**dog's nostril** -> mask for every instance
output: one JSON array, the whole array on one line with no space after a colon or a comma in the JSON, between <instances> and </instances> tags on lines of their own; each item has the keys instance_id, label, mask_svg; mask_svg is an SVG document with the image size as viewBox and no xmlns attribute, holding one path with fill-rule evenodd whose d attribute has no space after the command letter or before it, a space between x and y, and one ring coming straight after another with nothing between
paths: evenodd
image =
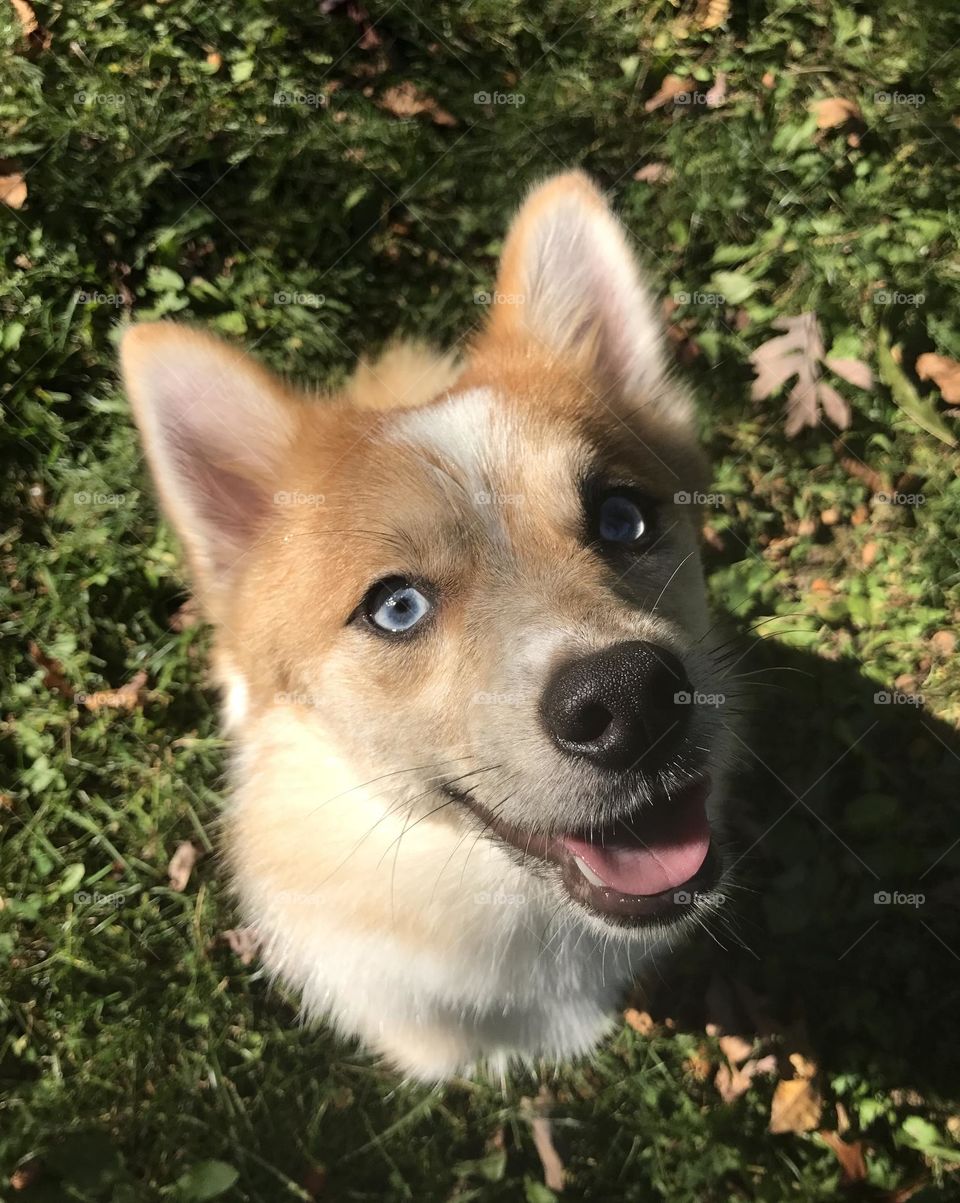
<instances>
[{"instance_id":1,"label":"dog's nostril","mask_svg":"<svg viewBox=\"0 0 960 1203\"><path fill-rule=\"evenodd\" d=\"M564 736L572 742L587 744L598 740L605 732L613 720L611 712L600 703L588 703L572 714Z\"/></svg>"}]
</instances>

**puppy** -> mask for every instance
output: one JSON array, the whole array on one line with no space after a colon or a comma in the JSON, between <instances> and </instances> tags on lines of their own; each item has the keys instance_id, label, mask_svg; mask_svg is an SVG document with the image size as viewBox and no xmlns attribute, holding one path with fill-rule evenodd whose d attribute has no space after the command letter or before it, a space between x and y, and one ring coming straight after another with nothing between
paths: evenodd
<instances>
[{"instance_id":1,"label":"puppy","mask_svg":"<svg viewBox=\"0 0 960 1203\"><path fill-rule=\"evenodd\" d=\"M197 595L216 632L216 667L233 754L224 844L244 913L261 935L268 968L300 991L305 1010L383 1054L406 1075L433 1082L483 1065L501 1073L510 1060L565 1059L586 1053L601 1038L626 985L673 939L705 922L723 899L727 876L719 831L729 739L717 709L696 702L723 685L698 556L699 513L687 501L707 484L690 401L671 380L654 308L618 223L585 175L555 176L528 196L508 234L488 322L462 360L403 345L361 369L340 395L319 399L300 395L239 352L195 331L168 322L135 326L122 339L122 372L164 508L183 542Z\"/></svg>"}]
</instances>

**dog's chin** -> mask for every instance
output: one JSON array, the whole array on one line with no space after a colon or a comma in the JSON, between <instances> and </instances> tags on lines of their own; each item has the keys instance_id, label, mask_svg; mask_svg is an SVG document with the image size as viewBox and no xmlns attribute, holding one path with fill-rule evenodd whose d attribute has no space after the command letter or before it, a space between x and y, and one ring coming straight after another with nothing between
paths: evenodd
<instances>
[{"instance_id":1,"label":"dog's chin","mask_svg":"<svg viewBox=\"0 0 960 1203\"><path fill-rule=\"evenodd\" d=\"M484 834L507 848L531 872L552 878L571 902L608 926L631 929L662 928L683 922L712 905L723 875L722 857L706 813L711 781L705 777L636 807L617 821L584 829L543 833L505 822L484 808L470 793L445 786L445 792L469 810L483 824Z\"/></svg>"}]
</instances>

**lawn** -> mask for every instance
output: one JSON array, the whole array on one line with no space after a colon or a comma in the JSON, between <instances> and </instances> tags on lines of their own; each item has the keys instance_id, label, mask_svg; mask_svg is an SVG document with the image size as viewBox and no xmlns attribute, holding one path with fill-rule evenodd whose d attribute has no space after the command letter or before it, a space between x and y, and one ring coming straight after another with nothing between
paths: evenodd
<instances>
[{"instance_id":1,"label":"lawn","mask_svg":"<svg viewBox=\"0 0 960 1203\"><path fill-rule=\"evenodd\" d=\"M268 5L85 0L37 5L1 0L0 211L2 750L0 796L0 1198L45 1201L550 1200L529 1117L546 1107L570 1198L605 1202L960 1198L960 826L960 679L954 647L960 598L959 359L960 11L895 1L502 0ZM175 543L156 508L116 373L115 342L123 322L175 315L240 341L273 367L303 382L337 384L362 352L401 331L453 346L483 320L505 222L532 181L578 164L609 190L662 297L679 366L697 395L716 468L704 546L714 601L754 689L734 809L742 887L712 934L677 954L591 1062L508 1082L458 1081L436 1092L405 1084L360 1051L298 1024L297 1005L224 935L238 925L216 848L225 751L207 674L208 632L191 616ZM785 388L753 388L755 353L804 313L805 349L821 339L827 413L804 425ZM202 852L183 890L172 888L167 864L185 840Z\"/></svg>"}]
</instances>

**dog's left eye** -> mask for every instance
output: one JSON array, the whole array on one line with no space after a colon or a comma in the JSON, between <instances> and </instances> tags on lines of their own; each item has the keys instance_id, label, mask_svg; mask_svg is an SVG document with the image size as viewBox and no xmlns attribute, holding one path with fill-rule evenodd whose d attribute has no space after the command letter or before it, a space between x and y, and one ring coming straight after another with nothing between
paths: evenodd
<instances>
[{"instance_id":1,"label":"dog's left eye","mask_svg":"<svg viewBox=\"0 0 960 1203\"><path fill-rule=\"evenodd\" d=\"M374 585L368 592L363 602L362 609L369 622L380 630L393 635L400 635L409 632L426 618L433 609L433 603L417 586L401 578L389 578Z\"/></svg>"},{"instance_id":2,"label":"dog's left eye","mask_svg":"<svg viewBox=\"0 0 960 1203\"><path fill-rule=\"evenodd\" d=\"M612 491L601 498L596 507L594 517L595 536L603 542L626 545L640 545L649 538L652 528L652 513L649 505L624 492Z\"/></svg>"}]
</instances>

